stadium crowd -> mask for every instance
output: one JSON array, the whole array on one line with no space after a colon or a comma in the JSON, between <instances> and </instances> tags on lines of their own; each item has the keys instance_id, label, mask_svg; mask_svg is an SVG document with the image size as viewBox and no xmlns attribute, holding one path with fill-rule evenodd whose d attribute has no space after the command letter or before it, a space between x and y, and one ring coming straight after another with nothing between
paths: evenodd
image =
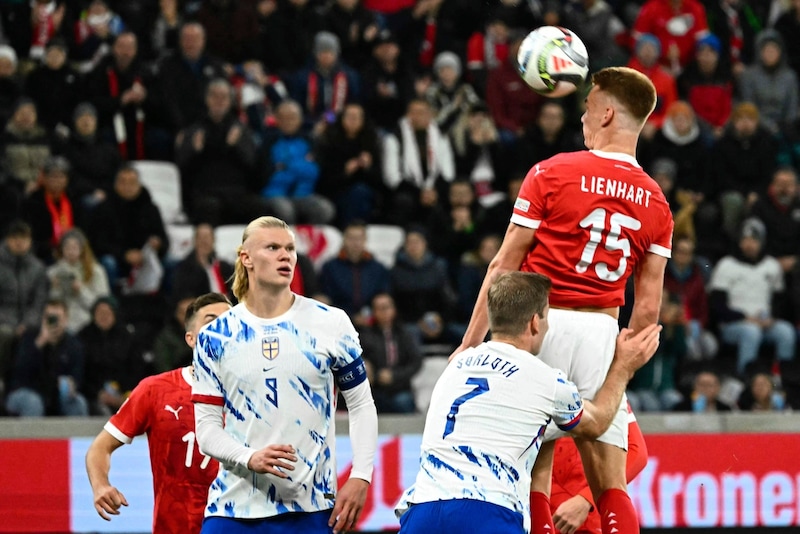
<instances>
[{"instance_id":1,"label":"stadium crowd","mask_svg":"<svg viewBox=\"0 0 800 534\"><path fill-rule=\"evenodd\" d=\"M410 381L428 354L448 354L460 341L489 261L497 251L523 178L533 164L561 152L583 149L580 121L585 89L560 100L541 97L525 86L516 72L516 52L527 31L546 23L575 30L588 47L591 69L624 64L647 74L658 90L658 103L639 144L639 161L666 193L676 219L672 256L667 268L661 322L665 327L659 352L630 384L629 397L636 410L783 409L800 406L800 369L796 358L800 329L800 96L800 0L568 0L186 0L36 0L0 4L0 264L0 413L11 415L113 414L142 377L190 363L181 317L193 297L211 291L230 293L231 265L214 254L215 229L271 214L291 224L336 226L343 236L342 252L319 267L303 256L293 289L345 309L359 329L379 411L414 412ZM142 182L138 161L172 161L180 171L181 203L194 230L192 250L182 260L169 257L169 224ZM377 224L401 227L406 235L391 266L383 264L365 247L367 228Z\"/></svg>"}]
</instances>

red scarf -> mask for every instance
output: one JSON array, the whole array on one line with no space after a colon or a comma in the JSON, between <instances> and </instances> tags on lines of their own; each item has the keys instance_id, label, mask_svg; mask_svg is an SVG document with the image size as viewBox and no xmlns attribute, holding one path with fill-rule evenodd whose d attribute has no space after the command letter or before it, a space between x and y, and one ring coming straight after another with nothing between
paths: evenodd
<instances>
[{"instance_id":1,"label":"red scarf","mask_svg":"<svg viewBox=\"0 0 800 534\"><path fill-rule=\"evenodd\" d=\"M51 245L56 246L58 245L64 233L72 228L74 224L72 208L70 201L63 193L58 200L54 199L49 193L45 193L45 202L51 219L52 227Z\"/></svg>"},{"instance_id":2,"label":"red scarf","mask_svg":"<svg viewBox=\"0 0 800 534\"><path fill-rule=\"evenodd\" d=\"M221 272L219 260L215 260L210 264L211 281L213 282L211 285L211 291L226 294L227 292L227 288L224 277L223 277Z\"/></svg>"},{"instance_id":3,"label":"red scarf","mask_svg":"<svg viewBox=\"0 0 800 534\"><path fill-rule=\"evenodd\" d=\"M294 271L294 275L292 280L290 283L290 288L292 292L296 294L305 296L305 291L303 275L299 265L297 265Z\"/></svg>"},{"instance_id":4,"label":"red scarf","mask_svg":"<svg viewBox=\"0 0 800 534\"><path fill-rule=\"evenodd\" d=\"M122 113L118 110L113 118L114 122L114 128L120 154L124 160L128 160L127 134ZM136 159L141 160L145 159L144 150L144 114L141 108L137 106L136 113L136 137L135 141ZM110 97L119 98L120 94L119 80L116 71L110 67L107 70ZM141 83L140 76L135 76L134 83Z\"/></svg>"},{"instance_id":5,"label":"red scarf","mask_svg":"<svg viewBox=\"0 0 800 534\"><path fill-rule=\"evenodd\" d=\"M323 112L329 110L338 114L342 111L347 100L348 88L348 84L346 76L343 71L339 71L334 75L332 83L332 95L329 103L325 97L325 89L323 86ZM317 73L312 71L309 75L308 79L307 94L307 108L310 113L314 113L318 104L320 79Z\"/></svg>"}]
</instances>

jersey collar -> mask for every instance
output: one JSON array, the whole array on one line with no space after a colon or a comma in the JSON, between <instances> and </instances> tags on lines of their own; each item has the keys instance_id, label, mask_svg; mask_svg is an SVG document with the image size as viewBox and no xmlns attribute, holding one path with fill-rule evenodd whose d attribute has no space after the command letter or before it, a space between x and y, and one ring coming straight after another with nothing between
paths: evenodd
<instances>
[{"instance_id":1,"label":"jersey collar","mask_svg":"<svg viewBox=\"0 0 800 534\"><path fill-rule=\"evenodd\" d=\"M186 366L188 367L183 367L181 370L181 374L184 380L191 386L193 382L191 370L191 366Z\"/></svg>"},{"instance_id":2,"label":"jersey collar","mask_svg":"<svg viewBox=\"0 0 800 534\"><path fill-rule=\"evenodd\" d=\"M627 163L636 167L641 167L636 158L631 156L627 154L614 152L606 152L598 150L590 150L591 153L599 157L607 159L611 159L623 161Z\"/></svg>"}]
</instances>

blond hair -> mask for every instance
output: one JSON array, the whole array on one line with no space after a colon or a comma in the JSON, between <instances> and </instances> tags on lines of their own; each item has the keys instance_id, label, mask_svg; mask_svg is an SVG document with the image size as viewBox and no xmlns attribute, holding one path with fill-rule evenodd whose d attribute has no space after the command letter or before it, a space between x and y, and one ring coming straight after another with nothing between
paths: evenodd
<instances>
[{"instance_id":1,"label":"blond hair","mask_svg":"<svg viewBox=\"0 0 800 534\"><path fill-rule=\"evenodd\" d=\"M288 224L279 218L271 216L262 216L250 222L244 230L242 238L242 243L237 248L237 257L235 263L232 281L232 291L234 295L240 302L244 302L249 288L249 283L247 271L241 260L241 253L244 249L244 244L253 232L258 229L274 228L287 230L292 233Z\"/></svg>"},{"instance_id":2,"label":"blond hair","mask_svg":"<svg viewBox=\"0 0 800 534\"><path fill-rule=\"evenodd\" d=\"M631 68L625 67L609 67L596 72L592 77L593 84L616 99L631 115L638 123L643 124L655 108L657 99L657 93L652 81L643 74Z\"/></svg>"}]
</instances>

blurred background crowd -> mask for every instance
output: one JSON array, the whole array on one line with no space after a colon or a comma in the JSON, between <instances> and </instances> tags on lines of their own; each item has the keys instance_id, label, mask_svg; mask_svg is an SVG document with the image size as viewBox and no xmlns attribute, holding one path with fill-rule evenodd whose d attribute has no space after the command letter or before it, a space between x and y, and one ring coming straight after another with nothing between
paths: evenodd
<instances>
[{"instance_id":1,"label":"blurred background crowd","mask_svg":"<svg viewBox=\"0 0 800 534\"><path fill-rule=\"evenodd\" d=\"M666 328L658 355L632 382L628 396L639 411L778 410L800 407L800 373L796 360L800 317L800 199L797 182L800 163L800 0L6 0L0 4L0 349L0 412L10 415L112 414L141 377L190 363L181 316L192 298L207 291L229 292L230 262L215 253L219 230L270 213L294 225L335 230L342 248L323 262L302 253L293 289L347 310L359 329L379 410L387 413L422 410L411 383L429 357L447 355L460 339L487 266L500 244L520 184L530 166L559 152L583 149L580 121L585 90L560 100L541 97L525 86L516 72L516 52L527 31L544 24L568 26L586 42L592 70L624 64L648 74L658 90L658 104L641 137L638 159L668 196L676 222L661 319ZM366 245L370 228L398 228L403 234L389 260L377 259ZM153 169L172 171L177 211L168 213L152 191ZM183 255L174 255L175 226L192 229Z\"/></svg>"}]
</instances>

